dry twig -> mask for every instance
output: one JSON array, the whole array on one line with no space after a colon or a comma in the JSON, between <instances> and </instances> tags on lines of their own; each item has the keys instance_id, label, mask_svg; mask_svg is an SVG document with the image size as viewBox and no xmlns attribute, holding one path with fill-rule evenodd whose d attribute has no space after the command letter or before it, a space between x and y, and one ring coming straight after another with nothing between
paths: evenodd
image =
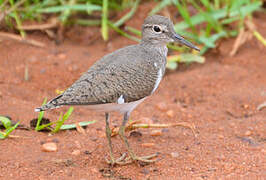
<instances>
[{"instance_id":1,"label":"dry twig","mask_svg":"<svg viewBox=\"0 0 266 180\"><path fill-rule=\"evenodd\" d=\"M49 23L42 24L36 25L23 25L19 27L21 28L16 27L17 29L30 31L35 30L45 30L57 27L59 23L58 22L57 18L52 18Z\"/></svg>"},{"instance_id":2,"label":"dry twig","mask_svg":"<svg viewBox=\"0 0 266 180\"><path fill-rule=\"evenodd\" d=\"M266 102L263 103L259 105L258 104L257 110L259 111L263 109L264 108L266 108Z\"/></svg>"},{"instance_id":3,"label":"dry twig","mask_svg":"<svg viewBox=\"0 0 266 180\"><path fill-rule=\"evenodd\" d=\"M188 122L183 122L172 124L148 124L138 123L141 121L135 121L128 124L125 129L126 132L141 128L165 128L181 126L187 128L191 129L195 137L197 136L195 132L195 128L196 129L194 124L186 123ZM112 136L116 136L117 135L119 131L119 127L116 127L112 129Z\"/></svg>"},{"instance_id":4,"label":"dry twig","mask_svg":"<svg viewBox=\"0 0 266 180\"><path fill-rule=\"evenodd\" d=\"M21 36L9 33L4 32L0 32L0 38L3 39L9 39L18 41L22 43L30 44L30 45L38 47L43 47L41 48L45 47L45 44L41 42L34 40L26 38L21 37Z\"/></svg>"}]
</instances>

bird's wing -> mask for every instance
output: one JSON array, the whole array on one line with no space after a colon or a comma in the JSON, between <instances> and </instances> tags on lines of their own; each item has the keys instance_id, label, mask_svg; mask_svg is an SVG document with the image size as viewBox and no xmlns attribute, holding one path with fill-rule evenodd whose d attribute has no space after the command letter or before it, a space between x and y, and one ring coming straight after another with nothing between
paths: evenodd
<instances>
[{"instance_id":1,"label":"bird's wing","mask_svg":"<svg viewBox=\"0 0 266 180\"><path fill-rule=\"evenodd\" d=\"M158 79L160 75L162 76L164 72L165 63L165 57L159 57L160 54L147 55L147 51L135 47L137 46L129 46L129 47L121 49L104 57L97 62L70 87L59 97L55 98L56 104L61 105L89 105L111 103L118 103L118 99L122 96L124 102L130 102L138 100L150 95L153 91L157 83L158 86ZM155 65L153 59L153 58L159 58ZM158 68L162 66L162 70Z\"/></svg>"}]
</instances>

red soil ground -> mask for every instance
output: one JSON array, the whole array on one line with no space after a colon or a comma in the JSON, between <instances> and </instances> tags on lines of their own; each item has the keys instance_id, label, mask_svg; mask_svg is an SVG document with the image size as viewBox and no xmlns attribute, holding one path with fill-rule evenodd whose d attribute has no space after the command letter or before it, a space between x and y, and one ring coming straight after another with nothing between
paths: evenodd
<instances>
[{"instance_id":1,"label":"red soil ground","mask_svg":"<svg viewBox=\"0 0 266 180\"><path fill-rule=\"evenodd\" d=\"M104 158L108 156L108 150L107 141L104 134L105 130L104 114L91 111L83 107L76 107L67 123L73 123L83 121L97 120L96 124L88 125L85 135L75 131L62 131L54 135L34 131L16 130L12 133L20 138L9 138L0 141L0 179L83 179L103 179L107 176L113 179L265 179L265 153L265 132L266 109L256 110L257 106L266 100L266 50L253 39L240 48L236 56L232 57L228 55L234 43L234 38L222 41L219 52L208 52L205 64L194 64L187 66L182 66L176 71L168 71L155 94L142 103L131 115L132 120L148 118L155 123L171 123L186 122L196 125L197 137L188 129L180 127L164 129L162 135L154 137L149 134L153 129L137 130L142 133L141 137L129 137L129 141L137 154L144 155L159 152L158 161L152 164L141 166L134 164L110 168L105 162ZM67 39L60 45L56 45L43 34L36 32L30 33L29 37L45 43L47 48L38 48L12 41L0 41L0 114L10 116L15 120L20 120L21 124L29 125L30 120L37 117L34 108L39 106L45 97L52 98L56 96L55 89L64 90L71 84L97 60L104 55L124 46L135 43L112 32L109 43L105 43L99 38L92 43L89 39L95 34L99 35L99 29L83 28L75 28L67 33ZM260 14L254 19L259 31L266 38L266 16ZM139 29L148 11L143 11L127 23ZM58 152L42 152L41 144L48 141L57 142ZM113 141L116 157L127 150L118 137L113 137ZM66 111L67 107L46 112L44 116L55 122L60 112ZM121 124L122 115L114 113L111 117L113 124ZM29 81L24 81L24 72L27 65L29 72ZM159 104L166 104L166 111L157 108ZM168 110L174 110L173 118L166 115ZM143 147L142 143L154 143L153 147ZM80 154L72 154L74 150L79 150Z\"/></svg>"}]
</instances>

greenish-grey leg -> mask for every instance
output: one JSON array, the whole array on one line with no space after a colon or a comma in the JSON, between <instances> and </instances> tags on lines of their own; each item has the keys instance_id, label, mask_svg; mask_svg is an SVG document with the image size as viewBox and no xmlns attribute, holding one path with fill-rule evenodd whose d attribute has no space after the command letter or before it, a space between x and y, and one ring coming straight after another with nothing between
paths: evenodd
<instances>
[{"instance_id":1,"label":"greenish-grey leg","mask_svg":"<svg viewBox=\"0 0 266 180\"><path fill-rule=\"evenodd\" d=\"M157 154L154 154L147 156L140 157L136 156L134 152L130 146L127 139L125 135L125 128L126 124L128 121L130 113L128 112L127 111L124 115L124 118L121 126L119 130L119 134L121 138L124 142L127 148L131 159L137 161L135 160L145 162L151 163L149 162L153 162L156 160L149 160L152 158L157 156Z\"/></svg>"},{"instance_id":2,"label":"greenish-grey leg","mask_svg":"<svg viewBox=\"0 0 266 180\"><path fill-rule=\"evenodd\" d=\"M111 158L109 162L109 160L105 160L108 161L106 162L112 165L117 164L122 164L121 160L122 162L125 158L126 154L124 154L119 158L115 160L113 153L113 151L111 139L111 134L112 132L109 125L109 113L105 113L106 123L106 136L108 140L109 147L110 153L110 158Z\"/></svg>"},{"instance_id":3,"label":"greenish-grey leg","mask_svg":"<svg viewBox=\"0 0 266 180\"><path fill-rule=\"evenodd\" d=\"M106 130L106 136L108 140L110 154L110 158L111 158L110 162L112 165L115 161L113 154L113 151L111 139L111 130L109 124L109 113L105 113Z\"/></svg>"}]
</instances>

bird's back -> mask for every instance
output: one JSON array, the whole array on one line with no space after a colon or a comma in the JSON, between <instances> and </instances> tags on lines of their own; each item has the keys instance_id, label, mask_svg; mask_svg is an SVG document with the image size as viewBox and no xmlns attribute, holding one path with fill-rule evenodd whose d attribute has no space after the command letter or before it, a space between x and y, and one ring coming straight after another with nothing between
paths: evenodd
<instances>
[{"instance_id":1,"label":"bird's back","mask_svg":"<svg viewBox=\"0 0 266 180\"><path fill-rule=\"evenodd\" d=\"M111 103L118 103L119 97L123 96L123 103L126 103L136 101L150 95L155 90L158 85L158 78L161 78L164 74L166 62L166 56L155 48L143 46L140 44L125 47L105 56L99 60L70 87L61 95L47 103L54 104L55 106L68 105L91 105Z\"/></svg>"}]
</instances>

